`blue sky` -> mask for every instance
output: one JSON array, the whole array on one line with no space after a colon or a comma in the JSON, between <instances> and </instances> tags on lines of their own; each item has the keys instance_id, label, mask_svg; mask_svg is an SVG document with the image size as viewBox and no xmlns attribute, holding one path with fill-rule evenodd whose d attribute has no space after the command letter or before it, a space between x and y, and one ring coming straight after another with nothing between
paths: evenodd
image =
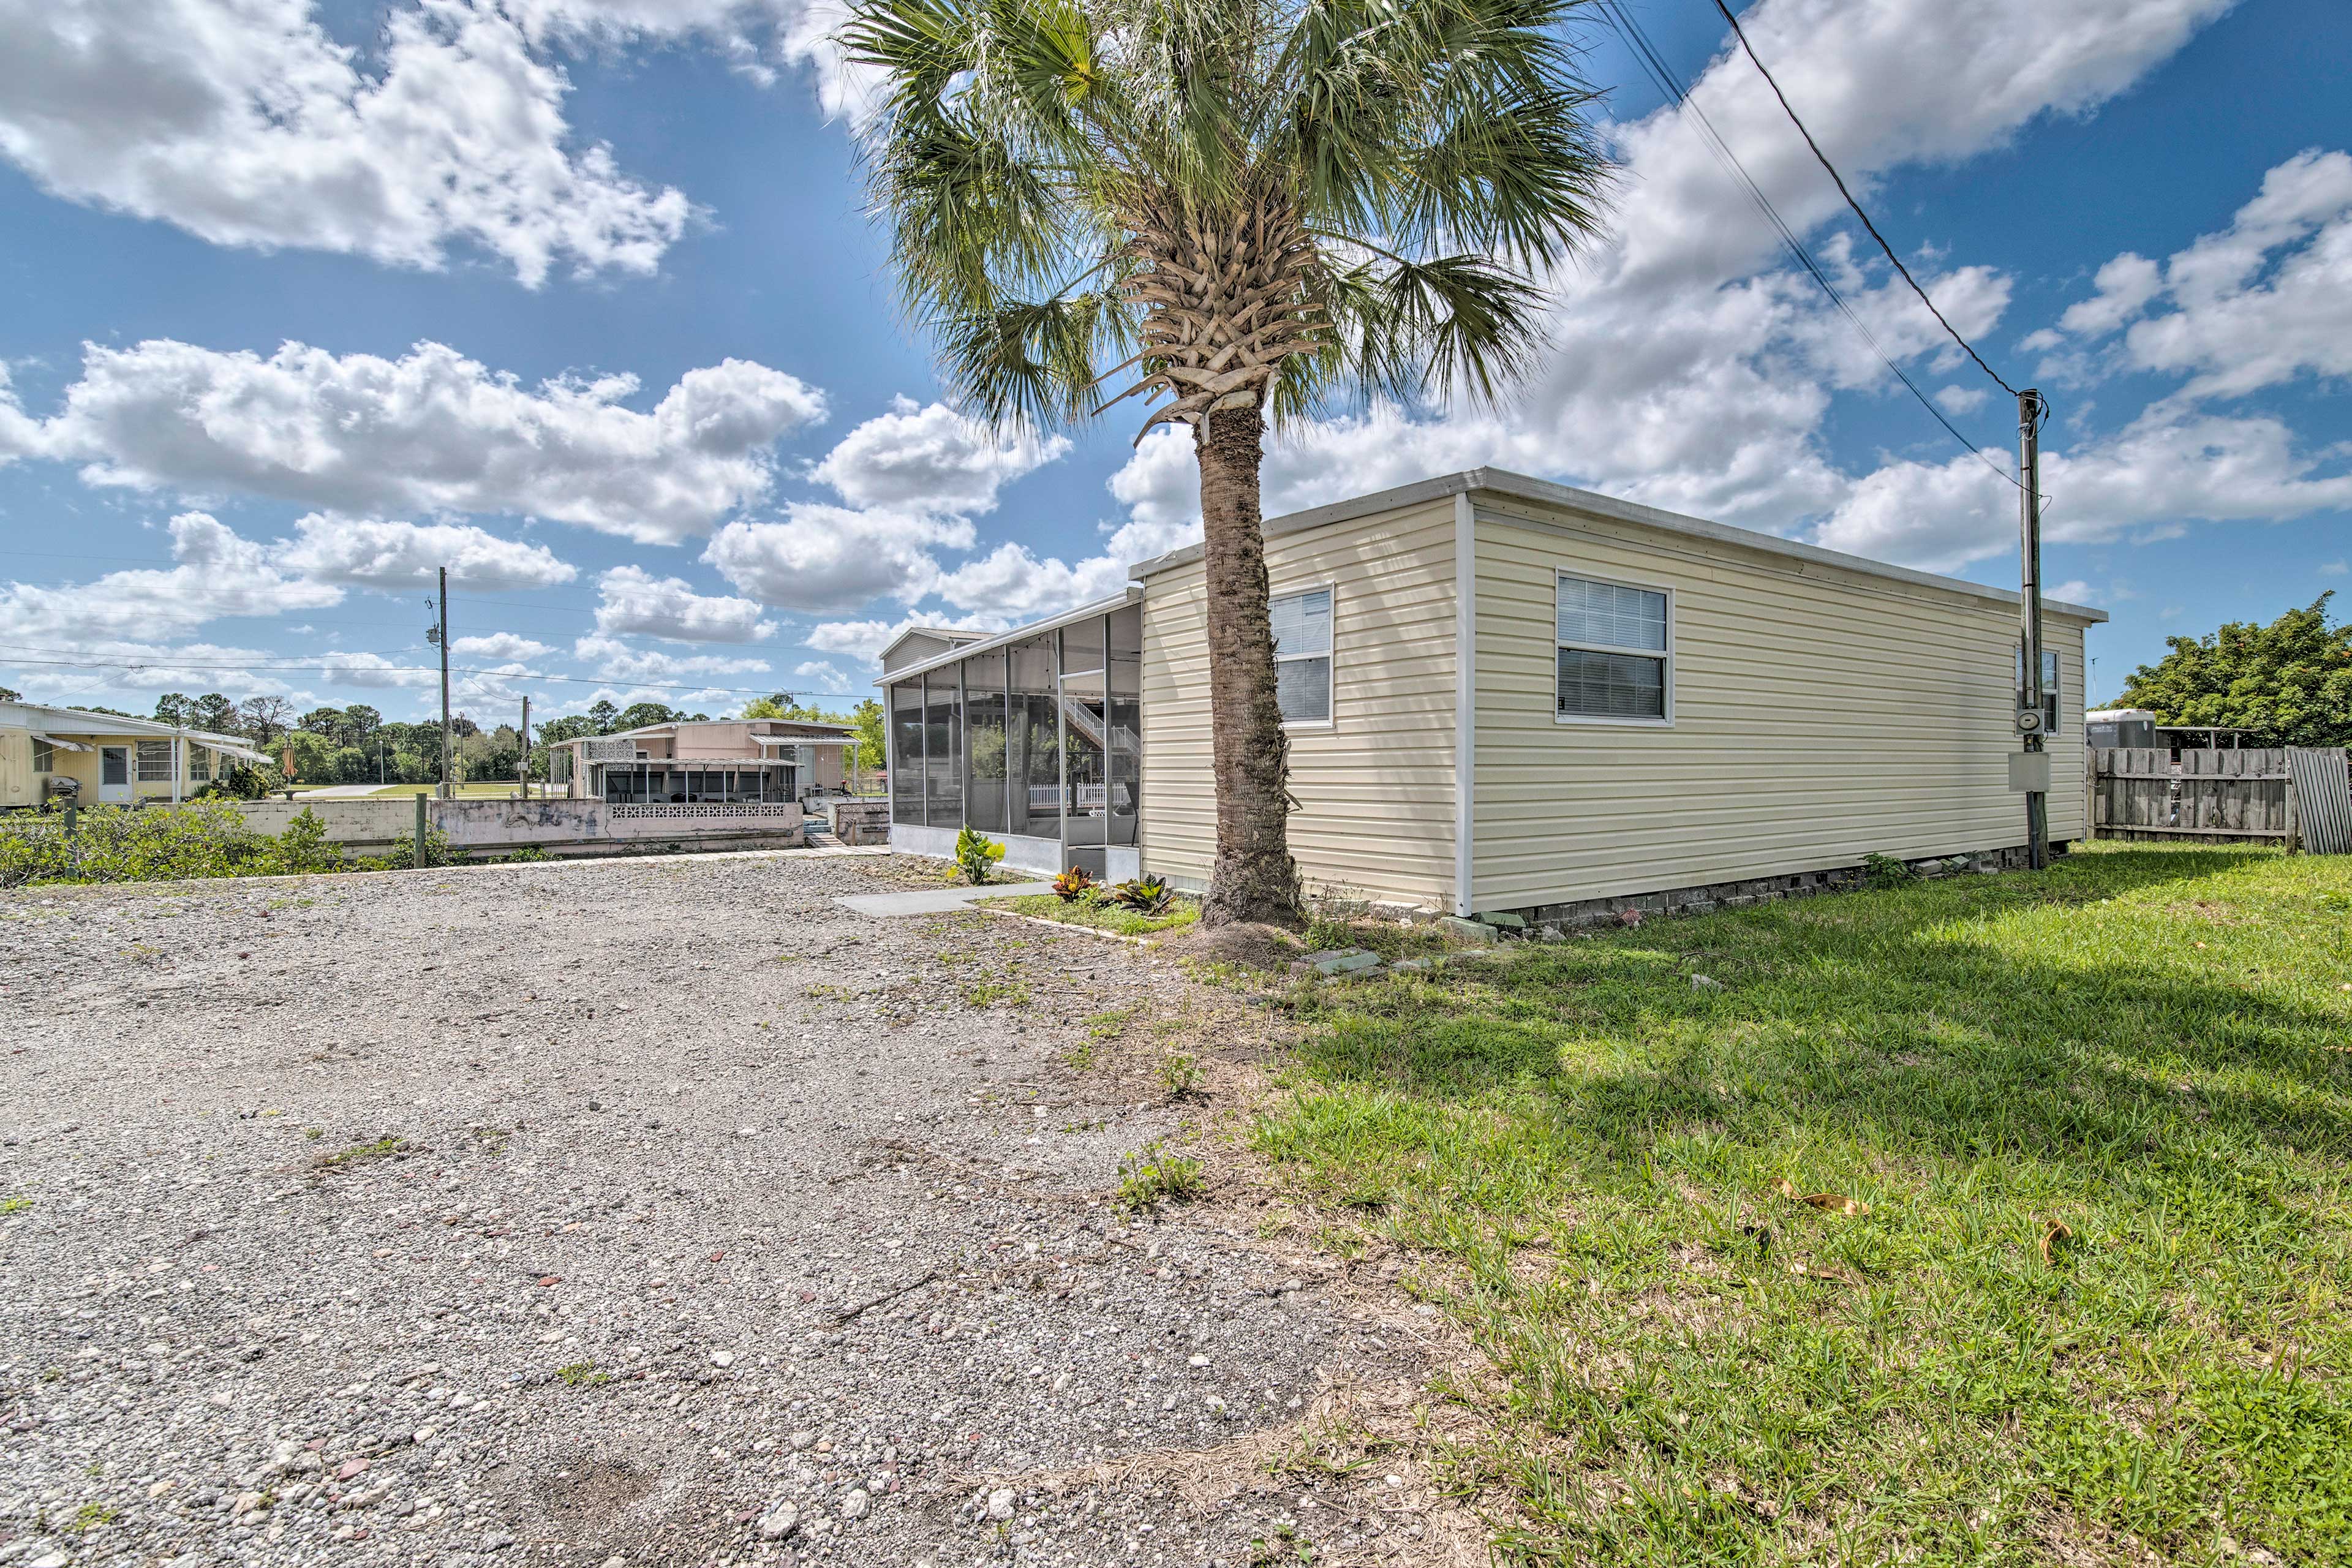
<instances>
[{"instance_id":1,"label":"blue sky","mask_svg":"<svg viewBox=\"0 0 2352 1568\"><path fill-rule=\"evenodd\" d=\"M1182 542L1197 525L1189 447L1164 433L1131 449L1131 423L1029 437L992 436L956 414L901 315L854 168L861 84L829 48L830 0L72 0L0 15L0 676L32 697L144 709L160 689L219 689L426 713L424 576L450 560L461 704L482 718L649 697L720 713L757 690L862 695L879 644L908 619L996 627L1115 587L1127 563ZM2352 132L2341 110L2352 36L2338 0L1761 0L1742 12L1754 45L1938 302L2010 379L2051 397L2047 582L2114 614L2093 641L2101 696L2163 642L2351 586ZM1583 34L1622 169L1609 232L1557 291L1552 354L1510 408L1363 409L1293 434L1268 460L1269 513L1485 461L1903 563L2014 583L2014 493L1936 426L1773 244L1761 220L1596 12ZM1997 459L2013 457L2014 414L1877 261L1706 0L1631 0L1628 9L1904 369Z\"/></svg>"}]
</instances>

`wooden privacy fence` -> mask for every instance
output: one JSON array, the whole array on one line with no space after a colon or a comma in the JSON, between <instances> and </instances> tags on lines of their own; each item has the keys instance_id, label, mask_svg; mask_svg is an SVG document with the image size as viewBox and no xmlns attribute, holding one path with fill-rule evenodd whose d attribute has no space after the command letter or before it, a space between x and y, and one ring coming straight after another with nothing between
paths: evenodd
<instances>
[{"instance_id":1,"label":"wooden privacy fence","mask_svg":"<svg viewBox=\"0 0 2352 1568\"><path fill-rule=\"evenodd\" d=\"M2342 749L2249 749L2182 751L2177 763L2168 748L2093 748L2086 771L2087 816L2093 837L2297 841L2311 852L2352 853L2352 803L2347 803L2347 752Z\"/></svg>"}]
</instances>

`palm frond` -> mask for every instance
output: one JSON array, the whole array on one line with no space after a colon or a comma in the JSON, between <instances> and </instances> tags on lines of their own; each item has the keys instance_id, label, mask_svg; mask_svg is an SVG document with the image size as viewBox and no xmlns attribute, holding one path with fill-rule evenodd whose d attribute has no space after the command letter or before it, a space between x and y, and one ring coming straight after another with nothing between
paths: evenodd
<instances>
[{"instance_id":1,"label":"palm frond","mask_svg":"<svg viewBox=\"0 0 2352 1568\"><path fill-rule=\"evenodd\" d=\"M1593 95L1578 77L1570 25L1587 0L860 0L843 36L852 58L885 74L884 108L865 142L873 207L891 226L894 259L911 310L940 336L944 374L975 415L1011 421L1068 424L1115 402L1096 389L1115 366L1168 399L1152 417L1196 420L1220 408L1255 405L1286 422L1344 399L1500 396L1539 352L1549 275L1598 228L1610 166L1585 119Z\"/></svg>"}]
</instances>

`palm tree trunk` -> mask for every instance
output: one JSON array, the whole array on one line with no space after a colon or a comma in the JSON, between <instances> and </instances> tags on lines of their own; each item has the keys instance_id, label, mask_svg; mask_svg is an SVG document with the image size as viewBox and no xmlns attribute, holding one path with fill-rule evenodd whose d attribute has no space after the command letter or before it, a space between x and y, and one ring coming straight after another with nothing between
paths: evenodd
<instances>
[{"instance_id":1,"label":"palm tree trunk","mask_svg":"<svg viewBox=\"0 0 2352 1568\"><path fill-rule=\"evenodd\" d=\"M1256 409L1223 410L1204 417L1195 428L1203 521L1213 767L1218 818L1216 856L1202 911L1203 925L1249 921L1296 926L1301 919L1298 871L1286 848L1287 748L1277 701L1260 503L1263 423Z\"/></svg>"}]
</instances>

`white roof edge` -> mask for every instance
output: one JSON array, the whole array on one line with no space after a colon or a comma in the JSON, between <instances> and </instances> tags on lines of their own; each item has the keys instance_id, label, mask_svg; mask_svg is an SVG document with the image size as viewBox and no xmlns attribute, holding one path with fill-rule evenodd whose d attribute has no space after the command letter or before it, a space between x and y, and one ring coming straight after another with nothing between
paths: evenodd
<instances>
[{"instance_id":1,"label":"white roof edge","mask_svg":"<svg viewBox=\"0 0 2352 1568\"><path fill-rule=\"evenodd\" d=\"M30 713L64 716L72 720L92 721L88 727L57 723L49 726L70 732L142 733L163 737L176 735L217 750L245 747L250 743L244 738L174 726L160 721L145 720L50 705L18 701L0 704L0 711L14 709Z\"/></svg>"},{"instance_id":2,"label":"white roof edge","mask_svg":"<svg viewBox=\"0 0 2352 1568\"><path fill-rule=\"evenodd\" d=\"M1262 526L1267 535L1302 531L1462 493L1484 491L1570 508L1646 527L1733 544L1821 564L2016 605L2021 596L2014 591L1887 563L1761 532L1696 518L1498 468L1482 468L1463 470L1267 520ZM1129 566L1129 575L1139 579L1200 559L1202 547L1195 543ZM2095 624L2110 619L2104 610L2046 598L2043 608Z\"/></svg>"},{"instance_id":3,"label":"white roof edge","mask_svg":"<svg viewBox=\"0 0 2352 1568\"><path fill-rule=\"evenodd\" d=\"M729 719L727 720L674 721L600 735L577 736L549 743L557 746L569 746L590 741L611 741L674 731L683 724L746 724L776 723L800 724L841 734L854 733L856 726L834 724L824 721L761 719L756 720ZM779 737L785 739L809 739L824 737Z\"/></svg>"},{"instance_id":4,"label":"white roof edge","mask_svg":"<svg viewBox=\"0 0 2352 1568\"><path fill-rule=\"evenodd\" d=\"M876 678L873 684L883 689L945 665L960 663L963 658L986 653L1041 633L1053 630L1096 615L1101 615L1139 600L1143 594L1140 585L1130 582L1119 594L1078 605L1054 616L1010 628L977 642L960 646L937 657Z\"/></svg>"}]
</instances>

